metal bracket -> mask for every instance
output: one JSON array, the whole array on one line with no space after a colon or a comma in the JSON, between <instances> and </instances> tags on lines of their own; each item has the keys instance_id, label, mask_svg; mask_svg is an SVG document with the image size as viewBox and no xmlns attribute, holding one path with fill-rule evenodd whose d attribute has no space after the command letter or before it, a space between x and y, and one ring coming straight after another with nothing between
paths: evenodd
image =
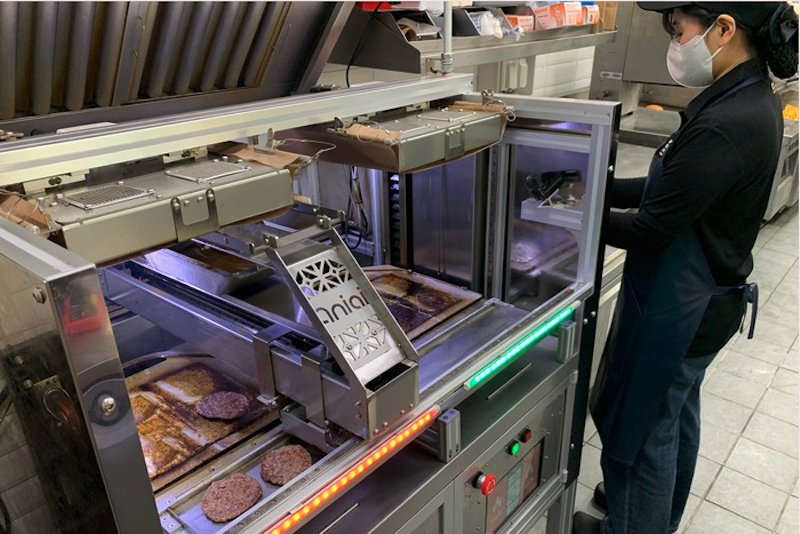
<instances>
[{"instance_id":1,"label":"metal bracket","mask_svg":"<svg viewBox=\"0 0 800 534\"><path fill-rule=\"evenodd\" d=\"M23 183L23 187L26 194L31 194L44 191L48 189L85 181L89 170L83 170L50 177Z\"/></svg>"},{"instance_id":2,"label":"metal bracket","mask_svg":"<svg viewBox=\"0 0 800 534\"><path fill-rule=\"evenodd\" d=\"M466 127L462 125L450 128L445 131L445 139L446 143L445 150L445 155L446 159L451 159L456 158L463 154L465 150L465 137Z\"/></svg>"},{"instance_id":3,"label":"metal bracket","mask_svg":"<svg viewBox=\"0 0 800 534\"><path fill-rule=\"evenodd\" d=\"M419 444L434 454L440 460L447 463L453 460L461 451L461 436L460 413L457 409L449 409L438 417L435 422L419 439Z\"/></svg>"},{"instance_id":4,"label":"metal bracket","mask_svg":"<svg viewBox=\"0 0 800 534\"><path fill-rule=\"evenodd\" d=\"M573 357L573 351L577 324L573 321L564 320L558 327L555 333L558 337L557 361L560 363L564 363Z\"/></svg>"},{"instance_id":5,"label":"metal bracket","mask_svg":"<svg viewBox=\"0 0 800 534\"><path fill-rule=\"evenodd\" d=\"M204 146L185 150L178 152L170 152L162 155L160 158L162 164L169 164L177 161L192 160L198 161L207 159L208 153L207 147Z\"/></svg>"},{"instance_id":6,"label":"metal bracket","mask_svg":"<svg viewBox=\"0 0 800 534\"><path fill-rule=\"evenodd\" d=\"M171 200L172 212L178 241L184 241L197 236L212 232L220 228L216 204L216 199L213 189L208 189L205 193L185 195L181 197L175 197Z\"/></svg>"},{"instance_id":7,"label":"metal bracket","mask_svg":"<svg viewBox=\"0 0 800 534\"><path fill-rule=\"evenodd\" d=\"M324 429L313 423L308 421L305 416L305 408L299 404L293 404L285 407L281 412L281 422L286 432L301 439L306 442L316 447L324 453L328 453L333 451L334 447L327 442Z\"/></svg>"}]
</instances>

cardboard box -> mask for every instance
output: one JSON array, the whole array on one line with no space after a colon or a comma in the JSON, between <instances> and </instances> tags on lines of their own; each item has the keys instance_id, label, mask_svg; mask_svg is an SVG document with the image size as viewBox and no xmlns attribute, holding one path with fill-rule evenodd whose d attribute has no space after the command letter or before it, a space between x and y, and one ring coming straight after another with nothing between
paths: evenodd
<instances>
[{"instance_id":1,"label":"cardboard box","mask_svg":"<svg viewBox=\"0 0 800 534\"><path fill-rule=\"evenodd\" d=\"M600 22L600 9L598 5L588 5L583 7L583 24L595 24Z\"/></svg>"},{"instance_id":2,"label":"cardboard box","mask_svg":"<svg viewBox=\"0 0 800 534\"><path fill-rule=\"evenodd\" d=\"M534 16L530 15L506 15L506 18L512 27L520 27L523 31L528 32L534 31Z\"/></svg>"},{"instance_id":3,"label":"cardboard box","mask_svg":"<svg viewBox=\"0 0 800 534\"><path fill-rule=\"evenodd\" d=\"M564 12L564 26L572 26L581 25L583 22L583 10L580 2L566 1L568 2L563 2Z\"/></svg>"},{"instance_id":4,"label":"cardboard box","mask_svg":"<svg viewBox=\"0 0 800 534\"><path fill-rule=\"evenodd\" d=\"M565 26L565 18L564 3L556 3L545 6L535 8L534 11L538 24L536 29L548 29L557 28Z\"/></svg>"},{"instance_id":5,"label":"cardboard box","mask_svg":"<svg viewBox=\"0 0 800 534\"><path fill-rule=\"evenodd\" d=\"M618 5L618 2L614 1L597 2L600 12L600 20L599 31L612 31L616 29L616 24L615 24Z\"/></svg>"}]
</instances>

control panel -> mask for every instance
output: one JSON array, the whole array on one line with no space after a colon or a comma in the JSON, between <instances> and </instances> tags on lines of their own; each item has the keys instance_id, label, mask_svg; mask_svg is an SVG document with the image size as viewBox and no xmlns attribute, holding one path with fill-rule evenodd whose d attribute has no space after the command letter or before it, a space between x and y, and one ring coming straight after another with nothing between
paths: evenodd
<instances>
[{"instance_id":1,"label":"control panel","mask_svg":"<svg viewBox=\"0 0 800 534\"><path fill-rule=\"evenodd\" d=\"M481 526L480 534L496 534L503 526L546 482L559 475L559 468L562 443L562 422L566 399L566 391L542 408L536 411L501 438L474 464L463 473L465 502L464 509L464 524Z\"/></svg>"}]
</instances>

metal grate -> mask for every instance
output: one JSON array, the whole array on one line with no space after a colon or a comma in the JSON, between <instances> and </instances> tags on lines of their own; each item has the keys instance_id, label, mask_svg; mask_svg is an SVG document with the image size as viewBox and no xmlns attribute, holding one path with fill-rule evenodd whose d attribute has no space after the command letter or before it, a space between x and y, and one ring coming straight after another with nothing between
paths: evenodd
<instances>
[{"instance_id":1,"label":"metal grate","mask_svg":"<svg viewBox=\"0 0 800 534\"><path fill-rule=\"evenodd\" d=\"M153 192L122 185L112 185L99 187L65 197L68 202L73 205L86 210L114 204L148 196L153 194Z\"/></svg>"},{"instance_id":2,"label":"metal grate","mask_svg":"<svg viewBox=\"0 0 800 534\"><path fill-rule=\"evenodd\" d=\"M251 168L247 166L223 161L213 161L196 165L167 170L165 173L171 176L199 183L204 183L208 181L243 172Z\"/></svg>"}]
</instances>

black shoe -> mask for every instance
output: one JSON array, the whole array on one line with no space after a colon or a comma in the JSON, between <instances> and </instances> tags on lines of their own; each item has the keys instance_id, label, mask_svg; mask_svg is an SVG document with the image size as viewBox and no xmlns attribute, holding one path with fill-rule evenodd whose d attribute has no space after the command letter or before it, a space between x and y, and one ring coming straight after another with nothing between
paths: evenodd
<instances>
[{"instance_id":1,"label":"black shoe","mask_svg":"<svg viewBox=\"0 0 800 534\"><path fill-rule=\"evenodd\" d=\"M573 518L573 534L599 534L602 521L586 513L578 511L575 514Z\"/></svg>"},{"instance_id":2,"label":"black shoe","mask_svg":"<svg viewBox=\"0 0 800 534\"><path fill-rule=\"evenodd\" d=\"M600 482L596 487L594 491L593 504L606 515L608 514L608 503L606 494L605 489L604 482Z\"/></svg>"}]
</instances>

